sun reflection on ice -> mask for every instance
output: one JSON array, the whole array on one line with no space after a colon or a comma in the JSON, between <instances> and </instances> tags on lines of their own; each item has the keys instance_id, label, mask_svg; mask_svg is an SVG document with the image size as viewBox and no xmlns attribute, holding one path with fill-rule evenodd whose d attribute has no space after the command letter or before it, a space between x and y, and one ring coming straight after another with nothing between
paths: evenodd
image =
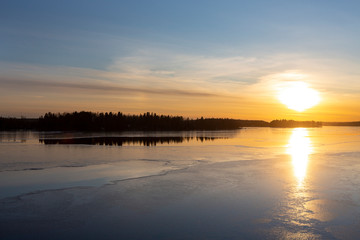
<instances>
[{"instance_id":1,"label":"sun reflection on ice","mask_svg":"<svg viewBox=\"0 0 360 240\"><path fill-rule=\"evenodd\" d=\"M291 155L294 172L294 176L296 177L298 182L298 186L301 186L306 176L307 167L310 153L312 153L312 149L311 142L309 138L307 129L301 128L294 128L291 136L289 140L289 144L287 146L287 153Z\"/></svg>"}]
</instances>

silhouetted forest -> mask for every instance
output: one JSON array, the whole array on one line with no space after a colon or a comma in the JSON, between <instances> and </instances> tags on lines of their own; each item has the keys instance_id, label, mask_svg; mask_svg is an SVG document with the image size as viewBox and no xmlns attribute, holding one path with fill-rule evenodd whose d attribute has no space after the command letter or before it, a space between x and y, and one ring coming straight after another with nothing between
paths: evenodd
<instances>
[{"instance_id":1,"label":"silhouetted forest","mask_svg":"<svg viewBox=\"0 0 360 240\"><path fill-rule=\"evenodd\" d=\"M38 129L39 119L18 118L6 118L0 117L0 131L11 130L36 130Z\"/></svg>"},{"instance_id":2,"label":"silhouetted forest","mask_svg":"<svg viewBox=\"0 0 360 240\"><path fill-rule=\"evenodd\" d=\"M96 145L119 146L126 144L130 144L148 146L155 146L158 144L164 144L181 143L185 141L190 141L194 140L203 142L206 141L213 141L219 138L213 137L177 137L163 136L161 137L90 137L70 138L48 139L39 139L39 142L47 145L50 144L75 144Z\"/></svg>"},{"instance_id":3,"label":"silhouetted forest","mask_svg":"<svg viewBox=\"0 0 360 240\"><path fill-rule=\"evenodd\" d=\"M39 130L49 131L47 130L72 131L131 131L135 130L146 131L181 130L217 130L236 129L240 127L236 120L230 119L201 118L197 119L185 119L180 116L158 115L155 113L146 113L138 115L126 115L120 112L112 113L72 112L74 113L65 113L61 114L47 113L43 116L39 118Z\"/></svg>"},{"instance_id":4,"label":"silhouetted forest","mask_svg":"<svg viewBox=\"0 0 360 240\"><path fill-rule=\"evenodd\" d=\"M270 122L270 127L288 128L305 127L322 127L322 122L308 121L300 121L288 120L282 119L284 120L274 120Z\"/></svg>"},{"instance_id":5,"label":"silhouetted forest","mask_svg":"<svg viewBox=\"0 0 360 240\"><path fill-rule=\"evenodd\" d=\"M320 127L323 125L343 126L349 124L348 126L360 126L360 122L346 123L326 123L311 121L277 120L269 122L258 120L243 120L223 118L200 118L194 119L184 118L180 116L158 115L155 113L147 113L136 115L127 115L120 112L116 113L109 112L103 113L97 113L82 111L81 112L65 113L53 113L49 112L37 119L17 118L6 118L0 117L0 130L28 130L51 131L170 131L193 130L227 130L238 129L244 127L287 127L291 128L300 127Z\"/></svg>"}]
</instances>

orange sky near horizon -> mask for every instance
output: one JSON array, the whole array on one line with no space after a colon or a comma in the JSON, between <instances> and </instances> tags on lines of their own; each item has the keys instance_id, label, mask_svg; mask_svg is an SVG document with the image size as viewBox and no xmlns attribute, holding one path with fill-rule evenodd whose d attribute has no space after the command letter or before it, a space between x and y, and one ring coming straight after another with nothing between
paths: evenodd
<instances>
[{"instance_id":1,"label":"orange sky near horizon","mask_svg":"<svg viewBox=\"0 0 360 240\"><path fill-rule=\"evenodd\" d=\"M30 117L37 117L49 112L91 111L96 112L122 112L126 114L137 114L147 112L168 115L179 115L192 118L206 117L260 120L270 121L276 119L290 119L302 121L314 120L319 121L360 121L359 98L357 94L353 94L338 92L326 88L319 77L315 82L315 77L298 71L289 71L260 77L258 81L252 84L240 84L232 82L219 84L208 82L205 76L187 83L184 79L177 79L170 83L162 77L153 77L148 83L146 76L128 75L134 79L133 84L125 84L116 80L123 77L121 73L101 71L92 71L88 74L85 69L54 69L47 73L40 70L41 74L32 72L32 66L22 66L16 77L9 81L0 89L1 111L1 116ZM278 100L278 90L283 85L298 81L304 82L320 93L321 100L318 104L304 111L300 112L290 109ZM69 80L69 76L64 76L64 71L73 76L79 76L75 83ZM54 80L45 82L48 77L50 73ZM89 75L95 76L95 80L89 79ZM9 68L12 73L14 77L14 72ZM60 79L67 79L61 82ZM107 80L97 80L106 78Z\"/></svg>"}]
</instances>

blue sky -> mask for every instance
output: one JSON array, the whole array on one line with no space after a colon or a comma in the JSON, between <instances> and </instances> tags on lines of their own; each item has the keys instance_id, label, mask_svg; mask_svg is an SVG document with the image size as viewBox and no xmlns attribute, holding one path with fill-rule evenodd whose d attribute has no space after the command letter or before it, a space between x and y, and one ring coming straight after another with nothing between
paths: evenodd
<instances>
[{"instance_id":1,"label":"blue sky","mask_svg":"<svg viewBox=\"0 0 360 240\"><path fill-rule=\"evenodd\" d=\"M356 40L349 37L358 38L360 33L359 24L359 4L356 0L351 2L341 1L105 1L6 1L1 9L2 47L0 56L2 61L9 61L97 68L104 68L116 57L126 55L130 50L148 45L174 49L181 52L189 52L204 55L230 55L234 54L259 55L283 52L310 52L317 54L349 55L355 57L360 48L354 49Z\"/></svg>"},{"instance_id":2,"label":"blue sky","mask_svg":"<svg viewBox=\"0 0 360 240\"><path fill-rule=\"evenodd\" d=\"M14 107L1 107L2 115L39 115L46 111L72 111L74 107L97 111L123 111L131 113L152 111L192 116L211 115L256 118L267 117L248 111L240 103L245 98L248 105L258 108L270 101L271 90L266 88L270 77L292 72L304 75L303 80L318 88L329 101L324 103L322 116L327 119L332 118L328 104L341 108L334 98L349 94L346 101L359 99L358 88L356 84L359 68L360 5L357 1L66 1L2 1L0 11L0 69L2 73L0 85L4 92L2 101ZM199 106L190 111L182 102L191 102L188 93L176 100L171 99L172 106L161 106L160 102L169 98L174 91L210 96L217 95L222 99L198 99ZM108 88L138 89L138 93L122 91L118 94L105 90L101 93L89 92L89 87L104 86ZM54 100L61 97L59 91L70 92L70 82L84 87L75 87L77 95L66 93L63 98L72 99L73 103ZM229 103L229 108L224 110L204 108L205 102ZM349 119L354 107L349 106L348 113L339 114L332 119L344 118ZM20 107L19 96L27 101L33 101L33 105ZM153 94L146 92L149 88L153 91L161 91L165 94ZM284 112L280 117L286 116L299 117L290 112ZM259 95L258 99L247 98L255 93ZM251 92L256 84L260 92ZM41 105L40 97L49 104ZM92 109L92 101L100 105ZM116 101L127 104L116 106ZM123 99L116 100L119 94ZM22 94L26 89L27 95Z\"/></svg>"}]
</instances>

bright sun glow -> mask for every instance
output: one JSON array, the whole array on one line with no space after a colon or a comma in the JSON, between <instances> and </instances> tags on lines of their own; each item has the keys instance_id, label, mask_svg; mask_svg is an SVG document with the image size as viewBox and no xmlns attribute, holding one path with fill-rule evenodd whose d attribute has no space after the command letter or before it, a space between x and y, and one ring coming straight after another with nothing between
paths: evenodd
<instances>
[{"instance_id":1,"label":"bright sun glow","mask_svg":"<svg viewBox=\"0 0 360 240\"><path fill-rule=\"evenodd\" d=\"M290 109L300 112L301 112L312 107L316 105L320 102L320 99L319 92L309 87L308 86L305 82L291 82L286 86L280 89L278 96L278 99Z\"/></svg>"},{"instance_id":2,"label":"bright sun glow","mask_svg":"<svg viewBox=\"0 0 360 240\"><path fill-rule=\"evenodd\" d=\"M287 153L291 155L292 159L292 162L294 170L294 174L298 181L298 184L301 185L306 175L307 166L308 164L309 156L312 152L312 149L311 142L308 136L308 131L305 129L301 128L297 128L293 130L292 134L289 140L289 144L287 146Z\"/></svg>"}]
</instances>

